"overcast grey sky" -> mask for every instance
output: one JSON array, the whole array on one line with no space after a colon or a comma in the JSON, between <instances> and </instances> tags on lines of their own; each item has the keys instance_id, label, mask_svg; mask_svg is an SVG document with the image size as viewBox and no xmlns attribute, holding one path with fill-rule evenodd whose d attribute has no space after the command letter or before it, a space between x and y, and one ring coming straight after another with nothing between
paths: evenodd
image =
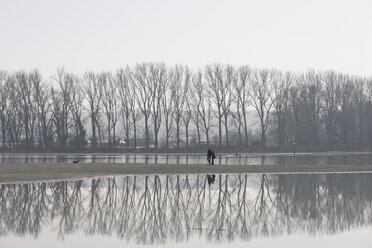
<instances>
[{"instance_id":1,"label":"overcast grey sky","mask_svg":"<svg viewBox=\"0 0 372 248\"><path fill-rule=\"evenodd\" d=\"M55 73L57 66L64 65L68 71L82 73L86 70L115 70L120 67L146 61L186 64L193 68L216 62L229 63L235 65L247 64L253 67L273 67L283 70L301 71L310 68L325 70L330 69L342 72L363 75L372 75L372 1L362 0L305 0L270 0L132 0L115 1L79 0L0 0L0 70L11 70L39 68L44 75L50 75Z\"/></svg>"}]
</instances>

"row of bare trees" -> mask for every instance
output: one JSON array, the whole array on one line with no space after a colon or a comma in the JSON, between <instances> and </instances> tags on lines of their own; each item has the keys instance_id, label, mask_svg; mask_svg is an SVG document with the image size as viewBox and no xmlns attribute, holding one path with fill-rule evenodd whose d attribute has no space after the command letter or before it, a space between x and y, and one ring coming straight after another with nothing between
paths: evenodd
<instances>
[{"instance_id":1,"label":"row of bare trees","mask_svg":"<svg viewBox=\"0 0 372 248\"><path fill-rule=\"evenodd\" d=\"M87 235L115 235L120 238L143 244L163 244L174 240L180 242L189 240L196 236L215 242L239 240L248 240L262 236L275 237L286 234L306 233L312 235L334 234L352 229L370 226L372 209L371 174L259 175L217 175L214 184L208 185L207 175L126 176L119 178L104 178L81 181L46 182L24 184L0 184L0 236L11 235L23 236L29 234L37 237L45 230L52 230L58 233L59 238L63 238L69 234L83 232Z\"/></svg>"},{"instance_id":2,"label":"row of bare trees","mask_svg":"<svg viewBox=\"0 0 372 248\"><path fill-rule=\"evenodd\" d=\"M97 73L90 71L81 76L70 73L60 67L52 78L43 78L37 70L33 71L0 72L0 122L2 147L15 148L23 147L28 148L85 148L88 140L91 148L115 148L122 145L128 148L146 147L185 148L215 145L222 147L248 147L254 145L264 148L268 146L289 147L295 142L299 145L311 147L354 149L362 149L370 146L372 138L372 108L371 79L338 73L332 71L318 72L310 70L304 73L295 73L264 69L253 69L248 66L235 67L221 64L208 65L202 69L193 72L184 65L168 66L162 63L143 63L120 69L115 73L107 72Z\"/></svg>"}]
</instances>

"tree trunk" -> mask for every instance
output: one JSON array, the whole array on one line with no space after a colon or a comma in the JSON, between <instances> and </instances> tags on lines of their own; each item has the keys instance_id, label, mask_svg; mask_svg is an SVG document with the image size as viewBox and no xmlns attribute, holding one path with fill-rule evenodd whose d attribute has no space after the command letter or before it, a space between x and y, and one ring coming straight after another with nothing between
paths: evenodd
<instances>
[{"instance_id":1,"label":"tree trunk","mask_svg":"<svg viewBox=\"0 0 372 248\"><path fill-rule=\"evenodd\" d=\"M180 143L180 130L179 121L177 121L176 126L176 135L177 145L177 149L179 149Z\"/></svg>"},{"instance_id":2,"label":"tree trunk","mask_svg":"<svg viewBox=\"0 0 372 248\"><path fill-rule=\"evenodd\" d=\"M228 127L228 117L227 113L224 115L225 119L225 130L226 138L225 136L226 143L226 147L229 147L229 142Z\"/></svg>"},{"instance_id":3,"label":"tree trunk","mask_svg":"<svg viewBox=\"0 0 372 248\"><path fill-rule=\"evenodd\" d=\"M218 120L219 124L218 122L219 128L219 147L222 147L222 121L221 117L222 119L221 110L219 106L218 108L218 116L219 116Z\"/></svg>"},{"instance_id":4,"label":"tree trunk","mask_svg":"<svg viewBox=\"0 0 372 248\"><path fill-rule=\"evenodd\" d=\"M245 145L248 146L248 132L247 123L246 114L244 110L243 114L244 124L245 140Z\"/></svg>"},{"instance_id":5,"label":"tree trunk","mask_svg":"<svg viewBox=\"0 0 372 248\"><path fill-rule=\"evenodd\" d=\"M136 126L136 120L133 120L133 127L134 131L133 135L134 143L134 148L137 149L137 133L136 131L137 127L136 129L137 124Z\"/></svg>"},{"instance_id":6,"label":"tree trunk","mask_svg":"<svg viewBox=\"0 0 372 248\"><path fill-rule=\"evenodd\" d=\"M148 119L149 118L145 117L145 134L146 144L146 148L149 148L149 136L148 123Z\"/></svg>"},{"instance_id":7,"label":"tree trunk","mask_svg":"<svg viewBox=\"0 0 372 248\"><path fill-rule=\"evenodd\" d=\"M189 137L188 128L189 124L188 123L185 125L185 129L186 141L186 148L189 149Z\"/></svg>"},{"instance_id":8,"label":"tree trunk","mask_svg":"<svg viewBox=\"0 0 372 248\"><path fill-rule=\"evenodd\" d=\"M96 140L97 142L96 133L95 118L92 117L91 119L92 133L91 147L94 149L96 148Z\"/></svg>"}]
</instances>

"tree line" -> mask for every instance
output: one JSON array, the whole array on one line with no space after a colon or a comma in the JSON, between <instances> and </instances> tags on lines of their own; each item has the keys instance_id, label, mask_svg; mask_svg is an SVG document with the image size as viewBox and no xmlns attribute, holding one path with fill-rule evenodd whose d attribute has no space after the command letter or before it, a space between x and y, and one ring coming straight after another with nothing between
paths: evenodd
<instances>
[{"instance_id":1,"label":"tree line","mask_svg":"<svg viewBox=\"0 0 372 248\"><path fill-rule=\"evenodd\" d=\"M89 148L93 149L140 148L197 148L209 146L218 146L225 149L238 147L244 150L273 148L290 149L294 144L305 149L369 149L372 144L372 109L371 78L351 75L330 71L283 72L275 69L257 69L246 66L237 67L223 64L212 64L194 71L183 65L170 66L163 63L141 63L120 69L115 72L98 72L88 71L81 75L68 72L62 67L58 68L56 74L49 78L44 78L38 70L27 72L23 70L12 72L0 71L0 133L2 148L77 149Z\"/></svg>"}]
</instances>

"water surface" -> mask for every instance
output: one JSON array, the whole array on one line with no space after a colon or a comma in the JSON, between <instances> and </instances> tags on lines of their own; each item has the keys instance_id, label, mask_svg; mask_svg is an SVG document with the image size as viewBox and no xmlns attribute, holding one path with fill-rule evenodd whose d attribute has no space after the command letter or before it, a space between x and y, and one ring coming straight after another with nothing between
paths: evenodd
<instances>
[{"instance_id":1,"label":"water surface","mask_svg":"<svg viewBox=\"0 0 372 248\"><path fill-rule=\"evenodd\" d=\"M29 163L49 163L53 162L70 163L74 160L79 160L80 163L136 163L159 164L207 164L206 155L160 155L156 154L152 155L133 154L127 155L86 155L30 154L0 154L0 162ZM226 165L230 164L249 165L290 165L294 164L299 165L363 165L372 164L372 154L368 153L360 154L337 153L333 154L298 154L294 156L291 154L285 154L279 155L275 154L259 155L255 154L227 155L217 155L215 162L215 164Z\"/></svg>"},{"instance_id":2,"label":"water surface","mask_svg":"<svg viewBox=\"0 0 372 248\"><path fill-rule=\"evenodd\" d=\"M372 212L372 174L295 174L291 175L279 174L244 174L240 175L175 175L153 176L128 176L85 180L19 184L0 184L0 247L19 247L27 244L28 247L79 247L83 246L100 247L107 244L111 247L134 246L192 246L201 247L217 245L221 247L240 247L247 244L262 247L277 247L281 244L290 247L305 247L335 245L339 247L350 247L350 239L354 239L355 247L368 247L372 242L371 234Z\"/></svg>"}]
</instances>

